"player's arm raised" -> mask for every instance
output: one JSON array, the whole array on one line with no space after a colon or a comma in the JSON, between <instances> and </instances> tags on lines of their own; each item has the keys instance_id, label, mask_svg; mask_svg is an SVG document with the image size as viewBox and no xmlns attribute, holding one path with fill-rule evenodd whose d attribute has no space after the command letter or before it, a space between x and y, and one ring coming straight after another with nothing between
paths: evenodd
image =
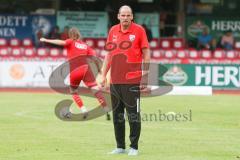
<instances>
[{"instance_id":1,"label":"player's arm raised","mask_svg":"<svg viewBox=\"0 0 240 160\"><path fill-rule=\"evenodd\" d=\"M49 43L57 45L62 46L66 45L66 42L62 40L56 39L52 39L40 38L41 43L42 42Z\"/></svg>"}]
</instances>

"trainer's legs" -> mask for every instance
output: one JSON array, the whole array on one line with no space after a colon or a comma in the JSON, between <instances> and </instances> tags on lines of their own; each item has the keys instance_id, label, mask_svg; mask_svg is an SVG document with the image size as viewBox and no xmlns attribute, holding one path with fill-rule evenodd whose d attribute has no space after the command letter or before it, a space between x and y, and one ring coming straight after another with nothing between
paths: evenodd
<instances>
[{"instance_id":1,"label":"trainer's legs","mask_svg":"<svg viewBox=\"0 0 240 160\"><path fill-rule=\"evenodd\" d=\"M129 136L131 144L130 145L131 148L138 149L138 143L140 135L141 129L141 125L140 106L140 98L139 85L125 85L127 86L121 89L123 89L123 93L128 93L123 95L123 98L127 113L129 122L130 130L130 134ZM131 88L134 88L134 90L131 90Z\"/></svg>"},{"instance_id":2,"label":"trainer's legs","mask_svg":"<svg viewBox=\"0 0 240 160\"><path fill-rule=\"evenodd\" d=\"M110 85L111 96L113 116L113 120L115 136L116 141L117 145L117 148L121 148L125 149L125 127L124 110L124 105L122 101L121 100L120 87L117 85Z\"/></svg>"}]
</instances>

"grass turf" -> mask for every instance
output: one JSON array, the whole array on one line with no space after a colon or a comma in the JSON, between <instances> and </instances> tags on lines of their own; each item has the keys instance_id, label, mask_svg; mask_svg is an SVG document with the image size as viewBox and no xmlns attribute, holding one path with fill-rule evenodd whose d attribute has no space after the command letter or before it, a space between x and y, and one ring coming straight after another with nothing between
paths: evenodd
<instances>
[{"instance_id":1,"label":"grass turf","mask_svg":"<svg viewBox=\"0 0 240 160\"><path fill-rule=\"evenodd\" d=\"M240 100L239 96L225 95L216 95L214 96L164 96L148 98L143 99L141 103L141 110L143 117L141 138L139 144L139 156L134 157L130 159L147 160L212 160L239 159L240 153L239 147L240 141ZM62 100L71 97L58 94L8 93L0 93L0 160L78 160L82 159L95 160L104 160L108 159L121 160L130 158L126 155L108 155L107 152L111 151L115 146L112 122L103 117L91 121L83 122L64 122L58 119L54 113L54 108L57 103ZM154 113L157 117L160 110L162 113L173 112L183 114L188 114L190 109L192 112L192 121L171 121L155 119L150 120L150 115ZM90 98L84 97L84 101L89 105L93 105L96 103ZM129 145L129 141L128 137L129 131L127 124L126 139L127 145Z\"/></svg>"}]
</instances>

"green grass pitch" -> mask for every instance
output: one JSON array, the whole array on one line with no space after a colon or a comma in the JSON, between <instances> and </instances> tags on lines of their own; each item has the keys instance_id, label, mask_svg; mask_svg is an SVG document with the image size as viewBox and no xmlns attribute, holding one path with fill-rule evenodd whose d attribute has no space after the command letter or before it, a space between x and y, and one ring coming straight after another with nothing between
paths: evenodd
<instances>
[{"instance_id":1,"label":"green grass pitch","mask_svg":"<svg viewBox=\"0 0 240 160\"><path fill-rule=\"evenodd\" d=\"M67 98L70 99L70 96L50 93L7 93L1 92L0 97L0 160L93 160L108 160L112 159L117 160L133 159L142 160L201 160L240 160L240 99L238 95L191 96L162 96L142 99L141 104L141 112L146 116L159 112L159 109L163 113L172 112L184 114L192 110L192 121L166 121L154 120L150 121L150 118L142 122L142 131L139 146L139 156L130 158L126 155L107 155L108 152L115 148L115 144L112 121L106 121L105 116L86 122L65 122L58 119L54 113L54 107L60 101ZM84 101L90 106L96 103L94 99L84 97ZM126 124L127 128L126 135L126 142L129 146L129 141L128 137L129 129L128 124Z\"/></svg>"}]
</instances>

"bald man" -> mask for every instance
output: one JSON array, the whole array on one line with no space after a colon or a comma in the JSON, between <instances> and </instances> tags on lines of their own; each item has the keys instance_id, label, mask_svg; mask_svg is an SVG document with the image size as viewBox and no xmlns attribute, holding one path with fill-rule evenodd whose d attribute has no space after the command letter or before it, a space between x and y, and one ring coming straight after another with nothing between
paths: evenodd
<instances>
[{"instance_id":1,"label":"bald man","mask_svg":"<svg viewBox=\"0 0 240 160\"><path fill-rule=\"evenodd\" d=\"M125 138L125 108L126 110L130 128L130 133L129 137L131 142L130 147L128 154L129 156L133 156L138 155L138 143L140 135L141 129L140 104L140 89L145 88L147 81L145 78L143 81L143 75L147 75L148 69L148 64L150 60L150 56L149 45L145 31L143 27L137 24L132 22L133 16L132 9L128 6L125 5L119 8L118 19L120 23L112 27L109 32L105 48L110 52L105 58L104 63L102 69L102 85L105 84L107 72L110 70L111 79L110 86L111 96L113 111L113 121L117 148L112 151L111 154L119 154L126 153ZM143 68L141 67L144 62Z\"/></svg>"}]
</instances>

